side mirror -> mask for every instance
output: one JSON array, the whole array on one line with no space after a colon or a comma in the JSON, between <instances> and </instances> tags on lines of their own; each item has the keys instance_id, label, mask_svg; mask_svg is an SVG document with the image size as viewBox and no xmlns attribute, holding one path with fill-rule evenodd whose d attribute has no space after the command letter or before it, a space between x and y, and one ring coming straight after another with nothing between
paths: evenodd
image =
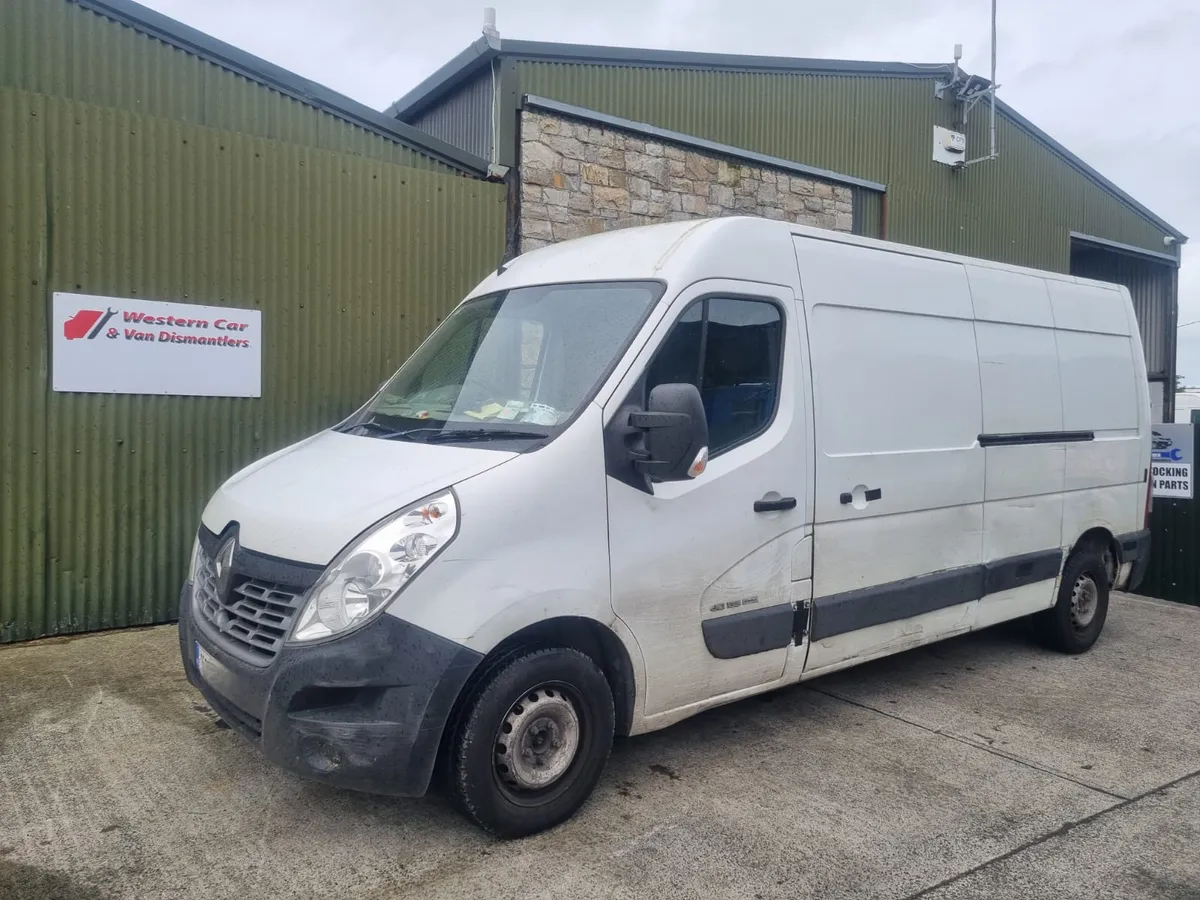
<instances>
[{"instance_id":1,"label":"side mirror","mask_svg":"<svg viewBox=\"0 0 1200 900\"><path fill-rule=\"evenodd\" d=\"M659 481L680 481L696 477L704 471L708 456L708 432L705 411L697 386L687 383L660 384L650 392L647 410L630 412L629 426L644 432L644 451L633 459L634 470Z\"/></svg>"}]
</instances>

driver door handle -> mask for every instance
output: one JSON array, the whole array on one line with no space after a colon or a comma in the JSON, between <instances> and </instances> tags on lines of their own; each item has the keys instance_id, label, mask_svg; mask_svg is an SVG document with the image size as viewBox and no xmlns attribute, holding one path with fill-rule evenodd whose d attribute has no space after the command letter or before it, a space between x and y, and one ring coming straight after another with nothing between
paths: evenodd
<instances>
[{"instance_id":1,"label":"driver door handle","mask_svg":"<svg viewBox=\"0 0 1200 900\"><path fill-rule=\"evenodd\" d=\"M754 502L753 508L755 512L761 512L778 511L794 509L797 505L797 501L795 497L782 497L774 500L758 500Z\"/></svg>"}]
</instances>

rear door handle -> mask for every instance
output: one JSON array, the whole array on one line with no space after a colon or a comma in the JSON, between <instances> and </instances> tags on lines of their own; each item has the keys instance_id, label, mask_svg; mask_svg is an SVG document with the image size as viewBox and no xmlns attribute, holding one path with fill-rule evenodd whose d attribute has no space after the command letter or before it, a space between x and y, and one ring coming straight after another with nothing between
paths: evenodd
<instances>
[{"instance_id":1,"label":"rear door handle","mask_svg":"<svg viewBox=\"0 0 1200 900\"><path fill-rule=\"evenodd\" d=\"M793 497L782 497L777 499L771 500L762 499L754 502L753 508L755 512L781 511L794 509L797 505L797 500Z\"/></svg>"}]
</instances>

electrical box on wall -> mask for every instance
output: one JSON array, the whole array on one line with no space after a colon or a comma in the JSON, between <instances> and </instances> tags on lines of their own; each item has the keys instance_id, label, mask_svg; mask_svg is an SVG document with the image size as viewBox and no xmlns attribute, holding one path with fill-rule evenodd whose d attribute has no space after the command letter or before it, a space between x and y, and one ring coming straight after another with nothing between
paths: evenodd
<instances>
[{"instance_id":1,"label":"electrical box on wall","mask_svg":"<svg viewBox=\"0 0 1200 900\"><path fill-rule=\"evenodd\" d=\"M962 166L966 159L966 135L938 126L934 126L933 132L933 160L939 163L952 166Z\"/></svg>"}]
</instances>

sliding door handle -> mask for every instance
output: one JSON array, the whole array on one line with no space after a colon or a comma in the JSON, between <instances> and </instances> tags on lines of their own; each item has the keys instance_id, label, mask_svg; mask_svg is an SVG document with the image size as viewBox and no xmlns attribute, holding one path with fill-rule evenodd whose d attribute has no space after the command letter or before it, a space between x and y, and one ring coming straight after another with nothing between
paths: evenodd
<instances>
[{"instance_id":1,"label":"sliding door handle","mask_svg":"<svg viewBox=\"0 0 1200 900\"><path fill-rule=\"evenodd\" d=\"M882 488L874 488L872 489L866 489L863 494L863 498L866 502L870 502L881 499L882 495ZM848 505L854 501L854 495L849 492L845 492L840 495L839 501L843 505Z\"/></svg>"},{"instance_id":2,"label":"sliding door handle","mask_svg":"<svg viewBox=\"0 0 1200 900\"><path fill-rule=\"evenodd\" d=\"M781 497L777 499L762 499L755 502L753 507L755 512L781 511L794 509L797 505L797 500L793 497Z\"/></svg>"}]
</instances>

